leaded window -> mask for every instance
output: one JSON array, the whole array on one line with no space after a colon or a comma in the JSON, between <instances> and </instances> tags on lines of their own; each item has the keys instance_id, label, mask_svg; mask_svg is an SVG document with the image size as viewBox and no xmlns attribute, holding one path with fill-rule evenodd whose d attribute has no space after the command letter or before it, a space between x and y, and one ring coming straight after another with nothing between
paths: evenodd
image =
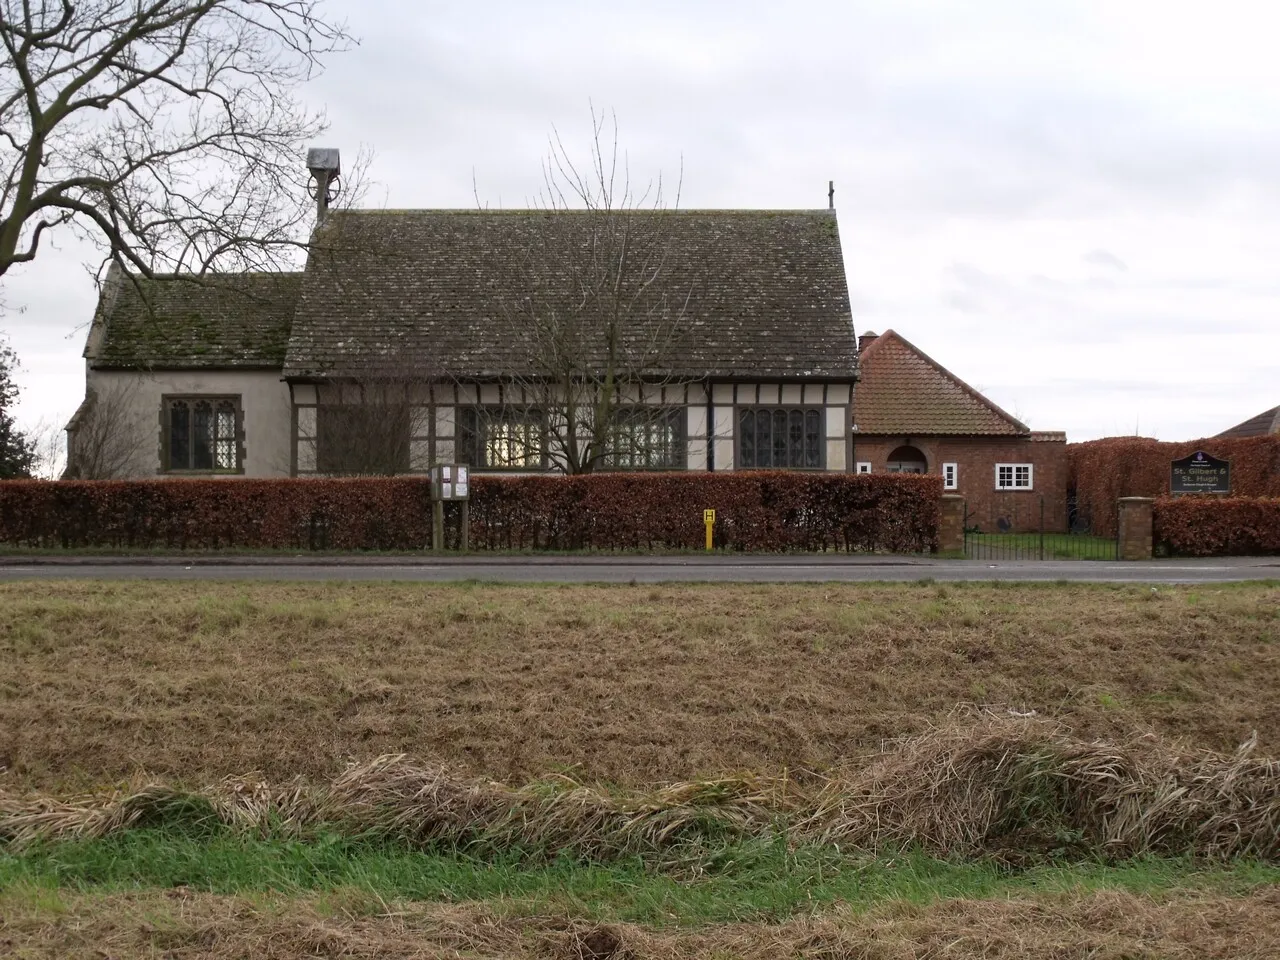
<instances>
[{"instance_id":1,"label":"leaded window","mask_svg":"<svg viewBox=\"0 0 1280 960\"><path fill-rule=\"evenodd\" d=\"M637 406L620 408L615 413L604 462L608 469L683 469L687 463L684 425L685 417L684 408L673 408Z\"/></svg>"},{"instance_id":2,"label":"leaded window","mask_svg":"<svg viewBox=\"0 0 1280 960\"><path fill-rule=\"evenodd\" d=\"M239 433L240 417L239 398L235 397L168 397L164 398L165 469L171 471L238 472L241 468Z\"/></svg>"},{"instance_id":3,"label":"leaded window","mask_svg":"<svg viewBox=\"0 0 1280 960\"><path fill-rule=\"evenodd\" d=\"M819 408L789 407L746 407L739 410L739 464L742 469L765 468L818 469L824 466L823 410Z\"/></svg>"},{"instance_id":4,"label":"leaded window","mask_svg":"<svg viewBox=\"0 0 1280 960\"><path fill-rule=\"evenodd\" d=\"M543 454L545 431L544 419L538 411L477 407L465 407L460 410L458 455L460 460L480 469L541 469L545 463Z\"/></svg>"}]
</instances>

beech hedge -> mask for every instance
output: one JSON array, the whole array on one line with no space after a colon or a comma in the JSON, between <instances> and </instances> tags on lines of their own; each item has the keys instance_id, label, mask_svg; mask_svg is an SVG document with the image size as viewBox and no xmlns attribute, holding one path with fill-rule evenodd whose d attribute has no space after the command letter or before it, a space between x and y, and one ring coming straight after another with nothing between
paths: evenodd
<instances>
[{"instance_id":1,"label":"beech hedge","mask_svg":"<svg viewBox=\"0 0 1280 960\"><path fill-rule=\"evenodd\" d=\"M1280 554L1280 498L1261 498L1200 496L1158 497L1153 506L1153 541L1159 551L1175 555L1200 557Z\"/></svg>"},{"instance_id":2,"label":"beech hedge","mask_svg":"<svg viewBox=\"0 0 1280 960\"><path fill-rule=\"evenodd\" d=\"M734 551L843 551L913 553L937 551L942 481L937 476L835 475L760 471L730 473L600 474L588 476L472 477L469 542L475 550L595 550L700 549L704 544L703 510L716 509L715 546ZM131 481L10 481L0 483L0 543L43 548L99 548L417 550L431 543L430 486L423 477L334 479L166 479ZM446 541L456 546L460 510L452 504L446 513Z\"/></svg>"},{"instance_id":3,"label":"beech hedge","mask_svg":"<svg viewBox=\"0 0 1280 960\"><path fill-rule=\"evenodd\" d=\"M1185 442L1160 442L1149 438L1117 437L1067 445L1068 489L1075 492L1077 511L1092 518L1094 532L1104 535L1116 534L1117 499L1128 496L1158 497L1170 494L1170 463L1200 450L1231 462L1232 495L1242 497L1280 497L1280 435L1249 438L1210 438Z\"/></svg>"}]
</instances>

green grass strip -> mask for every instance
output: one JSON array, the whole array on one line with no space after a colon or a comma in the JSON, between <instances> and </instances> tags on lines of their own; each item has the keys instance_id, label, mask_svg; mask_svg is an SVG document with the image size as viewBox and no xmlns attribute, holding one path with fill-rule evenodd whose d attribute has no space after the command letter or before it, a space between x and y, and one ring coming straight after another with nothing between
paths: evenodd
<instances>
[{"instance_id":1,"label":"green grass strip","mask_svg":"<svg viewBox=\"0 0 1280 960\"><path fill-rule=\"evenodd\" d=\"M635 859L601 866L563 859L477 858L458 852L423 852L335 837L311 841L263 840L227 834L196 836L167 830L143 829L99 840L57 843L19 853L0 850L0 889L107 891L184 886L222 894L247 894L270 891L292 894L358 890L380 898L445 902L484 901L511 914L566 913L601 922L626 921L660 925L779 920L839 903L857 911L890 899L922 903L952 897L985 898L1058 891L1116 889L1142 894L1189 887L1233 894L1280 881L1280 866L1251 863L1208 865L1179 860L1139 860L1117 865L1094 863L1068 864L1013 871L991 862L946 862L915 854L885 859L858 858L816 848L787 849L781 842L729 846L695 865L662 872Z\"/></svg>"}]
</instances>

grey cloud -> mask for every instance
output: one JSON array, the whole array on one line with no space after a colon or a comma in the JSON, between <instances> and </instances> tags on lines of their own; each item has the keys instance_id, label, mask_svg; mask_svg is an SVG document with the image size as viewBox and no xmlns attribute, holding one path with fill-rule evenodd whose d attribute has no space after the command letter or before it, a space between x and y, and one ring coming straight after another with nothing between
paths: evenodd
<instances>
[{"instance_id":1,"label":"grey cloud","mask_svg":"<svg viewBox=\"0 0 1280 960\"><path fill-rule=\"evenodd\" d=\"M1094 265L1109 267L1122 272L1129 270L1127 264L1114 254L1104 249L1098 248L1082 256L1084 262Z\"/></svg>"},{"instance_id":2,"label":"grey cloud","mask_svg":"<svg viewBox=\"0 0 1280 960\"><path fill-rule=\"evenodd\" d=\"M1261 204L1280 208L1280 190L1271 172L1280 164L1280 135L1272 125L1226 122L1208 139L1201 123L1159 100L1114 84L1026 67L1027 77L989 71L956 54L991 42L985 19L940 13L924 18L893 3L805 4L785 13L763 4L660 4L654 7L487 3L481 17L474 7L369 0L351 13L367 44L338 62L316 88L338 125L377 146L387 177L406 184L391 203L421 203L445 191L468 193L472 168L484 196L519 204L537 185L537 165L552 121L571 133L585 126L586 101L617 110L637 174L674 167L685 156L689 197L694 205L771 206L816 189L808 181L836 177L841 205L867 216L961 216L1015 220L1032 214L1076 218L1125 210L1195 210L1246 184ZM1016 4L1000 4L1001 44L1042 38L1051 21ZM1088 32L1088 17L1071 4L1060 4L1054 29ZM827 43L813 44L810 23L820 23ZM926 68L932 53L950 65Z\"/></svg>"},{"instance_id":3,"label":"grey cloud","mask_svg":"<svg viewBox=\"0 0 1280 960\"><path fill-rule=\"evenodd\" d=\"M1264 331L1256 319L1280 292L1257 266L1218 260L1189 275L1180 259L1143 243L1161 218L1250 229L1261 250L1278 244L1280 143L1274 84L1226 80L1219 84L1162 85L1132 71L1147 34L1117 41L1108 60L1093 56L1099 37L1115 41L1114 24L1085 2L997 0L971 5L852 0L848 3L655 0L644 4L509 0L462 4L434 0L330 0L364 42L304 92L310 103L327 106L334 127L329 141L351 154L363 142L378 154L372 176L385 186L387 206L468 206L480 202L522 207L541 187L539 166L553 122L580 156L589 100L618 114L621 142L636 179L685 169L683 206L820 206L834 177L856 314L900 329L926 350L944 356L959 345L1026 369L1020 349L1044 357L1078 342L1082 356L1144 337L1184 356L1202 342L1205 327L1240 335L1246 364L1232 371L1245 384L1238 421L1275 394ZM6 283L3 299L30 310L4 319L41 358L65 353L65 370L79 372L82 335L66 343L60 335L88 320L93 288L76 271L77 251L51 249L47 262ZM1005 267L1002 250L1047 218L1061 223L1072 263L1035 262ZM1030 414L1038 422L1093 436L1108 429L1100 414L1077 414L1070 388ZM1152 367L1152 406L1189 409L1180 384L1158 397L1159 367ZM860 244L883 252L874 277L852 252ZM1142 250L1141 270L1094 244L1104 239L1118 251ZM968 219L985 221L972 242L953 228ZM1105 417L1112 384L1089 387ZM1084 250L1093 278L1063 280L1082 271L1074 253ZM957 374L999 382L990 372L957 368Z\"/></svg>"},{"instance_id":4,"label":"grey cloud","mask_svg":"<svg viewBox=\"0 0 1280 960\"><path fill-rule=\"evenodd\" d=\"M945 304L955 310L968 314L978 314L982 312L982 303L978 298L962 293L953 292L945 297Z\"/></svg>"}]
</instances>

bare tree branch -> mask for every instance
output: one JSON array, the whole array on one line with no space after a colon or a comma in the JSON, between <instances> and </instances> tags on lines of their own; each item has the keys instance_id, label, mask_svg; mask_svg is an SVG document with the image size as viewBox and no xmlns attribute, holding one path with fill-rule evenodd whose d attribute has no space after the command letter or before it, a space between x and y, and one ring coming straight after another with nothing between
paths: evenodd
<instances>
[{"instance_id":1,"label":"bare tree branch","mask_svg":"<svg viewBox=\"0 0 1280 960\"><path fill-rule=\"evenodd\" d=\"M64 476L68 478L101 480L124 479L138 474L140 461L145 461L148 446L154 449L154 413L140 405L141 381L134 377L88 389L83 403L66 427L66 464Z\"/></svg>"},{"instance_id":2,"label":"bare tree branch","mask_svg":"<svg viewBox=\"0 0 1280 960\"><path fill-rule=\"evenodd\" d=\"M505 455L516 462L489 462L490 466L548 466L571 474L618 466L673 466L684 433L661 401L663 388L678 385L672 371L689 334L690 305L694 290L687 273L679 283L670 269L676 212L667 207L661 177L634 191L625 155L619 152L617 118L592 111L592 153L587 166L576 165L558 130L553 129L543 167L544 187L535 204L541 214L537 229L514 234L495 261L505 273L498 283L499 309L527 347L526 362L503 383L501 407L482 411L475 427L486 461Z\"/></svg>"},{"instance_id":3,"label":"bare tree branch","mask_svg":"<svg viewBox=\"0 0 1280 960\"><path fill-rule=\"evenodd\" d=\"M276 269L306 242L313 209L301 160L305 146L325 130L324 117L301 106L296 90L319 71L324 58L353 44L343 25L325 18L318 0L0 0L0 40L6 55L0 66L0 278L13 266L36 258L43 234L66 226L106 247L107 258L140 273Z\"/></svg>"},{"instance_id":4,"label":"bare tree branch","mask_svg":"<svg viewBox=\"0 0 1280 960\"><path fill-rule=\"evenodd\" d=\"M428 442L430 427L429 384L417 373L406 369L351 381L333 382L319 386L316 414L316 468L319 473L330 475L391 475L412 472L426 472L431 461Z\"/></svg>"}]
</instances>

